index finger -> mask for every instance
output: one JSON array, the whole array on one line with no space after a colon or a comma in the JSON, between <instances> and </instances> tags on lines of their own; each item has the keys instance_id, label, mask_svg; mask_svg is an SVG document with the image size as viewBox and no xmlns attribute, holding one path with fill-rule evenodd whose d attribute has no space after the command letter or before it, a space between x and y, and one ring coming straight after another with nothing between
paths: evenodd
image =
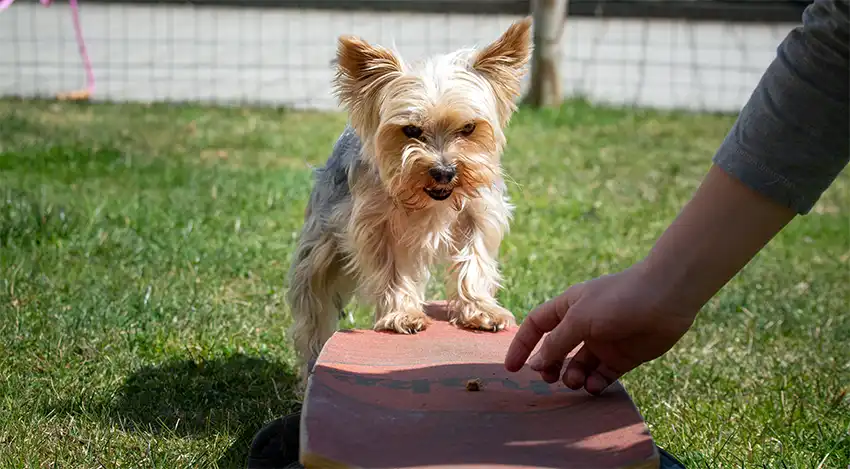
<instances>
[{"instance_id":1,"label":"index finger","mask_svg":"<svg viewBox=\"0 0 850 469\"><path fill-rule=\"evenodd\" d=\"M520 326L507 351L505 361L505 367L508 371L515 372L521 369L531 353L544 334L554 329L561 321L567 309L566 292L540 305L530 312Z\"/></svg>"}]
</instances>

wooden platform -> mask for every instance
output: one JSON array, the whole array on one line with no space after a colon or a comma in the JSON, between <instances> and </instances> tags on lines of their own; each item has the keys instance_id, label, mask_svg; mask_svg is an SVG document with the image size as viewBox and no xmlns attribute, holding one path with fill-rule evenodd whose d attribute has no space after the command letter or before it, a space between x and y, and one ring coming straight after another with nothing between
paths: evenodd
<instances>
[{"instance_id":1,"label":"wooden platform","mask_svg":"<svg viewBox=\"0 0 850 469\"><path fill-rule=\"evenodd\" d=\"M495 333L463 330L437 320L425 331L413 336L359 330L338 332L325 346L309 380L301 421L301 461L307 468L485 468L516 469L523 468L642 469L659 468L659 455L643 420L624 388L618 382L599 397L571 390L560 383L549 385L527 367L517 373L508 373L501 363L516 329ZM438 307L429 313L441 320L445 312Z\"/></svg>"}]
</instances>

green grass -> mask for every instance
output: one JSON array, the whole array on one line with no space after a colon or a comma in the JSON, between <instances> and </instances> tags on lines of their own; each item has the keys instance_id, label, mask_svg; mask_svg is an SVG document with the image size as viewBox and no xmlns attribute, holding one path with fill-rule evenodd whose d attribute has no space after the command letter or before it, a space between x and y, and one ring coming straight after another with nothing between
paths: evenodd
<instances>
[{"instance_id":1,"label":"green grass","mask_svg":"<svg viewBox=\"0 0 850 469\"><path fill-rule=\"evenodd\" d=\"M346 119L339 114L171 106L85 105L0 100L0 448L0 467L241 467L250 438L263 422L295 409L293 359L285 336L284 277L310 188L309 165L322 164ZM850 182L844 173L810 215L796 220L705 308L693 329L668 355L623 378L658 443L692 467L846 467L850 461L850 327L848 273L850 262ZM506 282L501 301L520 316L569 285L628 266L643 255L694 190L731 123L732 116L603 109L572 101L556 112L519 112L508 133L509 147L504 158L517 211L512 231L503 244L501 256ZM359 311L355 326L368 326L367 316Z\"/></svg>"}]
</instances>

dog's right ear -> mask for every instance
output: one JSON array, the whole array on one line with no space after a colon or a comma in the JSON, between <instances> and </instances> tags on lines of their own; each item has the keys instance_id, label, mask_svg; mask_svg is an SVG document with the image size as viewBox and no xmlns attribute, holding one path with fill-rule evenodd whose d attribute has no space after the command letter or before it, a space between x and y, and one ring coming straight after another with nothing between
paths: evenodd
<instances>
[{"instance_id":1,"label":"dog's right ear","mask_svg":"<svg viewBox=\"0 0 850 469\"><path fill-rule=\"evenodd\" d=\"M335 93L342 104L348 107L350 112L355 114L363 111L370 106L377 102L378 94L383 86L403 73L403 65L400 58L390 50L379 46L374 46L359 38L350 36L343 36L338 39L337 61L337 70L334 82Z\"/></svg>"}]
</instances>

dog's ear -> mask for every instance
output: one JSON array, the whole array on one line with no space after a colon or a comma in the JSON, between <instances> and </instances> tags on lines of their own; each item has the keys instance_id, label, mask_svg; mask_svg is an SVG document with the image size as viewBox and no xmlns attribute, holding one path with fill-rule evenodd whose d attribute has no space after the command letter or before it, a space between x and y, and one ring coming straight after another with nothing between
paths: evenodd
<instances>
[{"instance_id":1,"label":"dog's ear","mask_svg":"<svg viewBox=\"0 0 850 469\"><path fill-rule=\"evenodd\" d=\"M472 63L472 69L486 78L493 86L500 99L511 101L520 94L520 83L526 71L526 66L530 60L532 47L531 42L531 33L532 21L531 17L527 17L514 23L496 40L476 54Z\"/></svg>"},{"instance_id":2,"label":"dog's ear","mask_svg":"<svg viewBox=\"0 0 850 469\"><path fill-rule=\"evenodd\" d=\"M380 46L374 46L362 39L351 36L341 36L338 41L336 77L334 81L335 93L342 104L348 107L351 112L356 114L377 101L378 94L383 86L403 73L403 65L400 58L390 50Z\"/></svg>"}]
</instances>

